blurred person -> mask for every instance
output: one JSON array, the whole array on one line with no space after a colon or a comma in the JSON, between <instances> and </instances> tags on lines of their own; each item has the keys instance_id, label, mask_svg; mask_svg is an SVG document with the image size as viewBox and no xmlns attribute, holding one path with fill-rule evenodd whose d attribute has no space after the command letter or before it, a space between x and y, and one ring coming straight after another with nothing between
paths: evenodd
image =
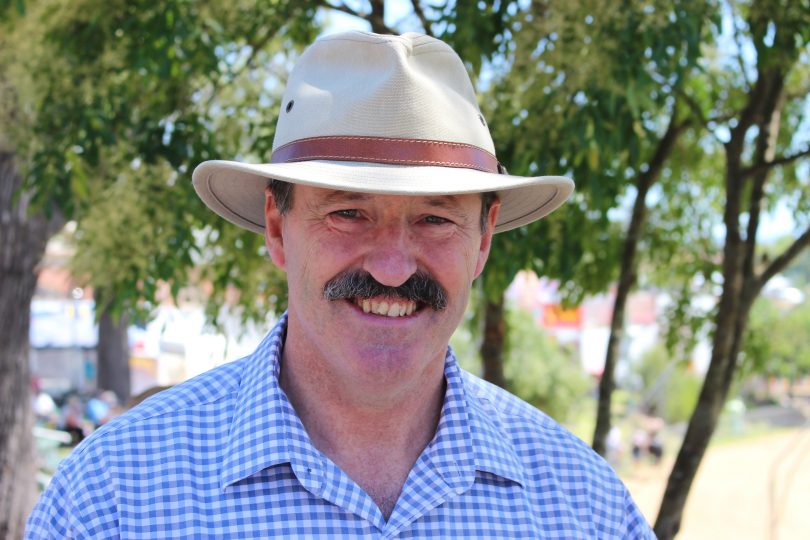
<instances>
[{"instance_id":1,"label":"blurred person","mask_svg":"<svg viewBox=\"0 0 810 540\"><path fill-rule=\"evenodd\" d=\"M31 382L32 409L38 422L55 427L59 420L59 408L52 396L43 390L40 381L38 377L32 377Z\"/></svg>"},{"instance_id":2,"label":"blurred person","mask_svg":"<svg viewBox=\"0 0 810 540\"><path fill-rule=\"evenodd\" d=\"M633 431L631 443L633 460L636 464L640 463L641 459L648 448L648 435L646 431L640 428Z\"/></svg>"},{"instance_id":3,"label":"blurred person","mask_svg":"<svg viewBox=\"0 0 810 540\"><path fill-rule=\"evenodd\" d=\"M59 409L54 400L46 391L40 391L34 398L33 409L38 420L49 425L56 425L59 417Z\"/></svg>"},{"instance_id":4,"label":"blurred person","mask_svg":"<svg viewBox=\"0 0 810 540\"><path fill-rule=\"evenodd\" d=\"M659 464L663 456L663 442L659 430L653 430L648 435L648 449L651 459L654 464Z\"/></svg>"},{"instance_id":5,"label":"blurred person","mask_svg":"<svg viewBox=\"0 0 810 540\"><path fill-rule=\"evenodd\" d=\"M69 445L74 446L80 443L87 435L89 431L87 428L87 422L84 416L84 405L79 395L75 394L71 394L67 398L66 402L62 408L59 427L70 434L72 439Z\"/></svg>"},{"instance_id":6,"label":"blurred person","mask_svg":"<svg viewBox=\"0 0 810 540\"><path fill-rule=\"evenodd\" d=\"M496 159L493 143L462 60L447 44L425 35L386 36L352 31L320 39L302 54L291 74L283 97L270 164L206 161L193 172L194 186L205 203L221 216L246 229L263 234L271 261L287 274L289 307L254 353L157 394L99 429L65 460L28 521L26 537L371 538L654 538L651 530L610 466L582 442L541 412L512 395L461 370L447 342L463 317L473 280L484 270L493 235L539 219L562 204L574 187L565 177L512 177Z\"/></svg>"},{"instance_id":7,"label":"blurred person","mask_svg":"<svg viewBox=\"0 0 810 540\"><path fill-rule=\"evenodd\" d=\"M107 390L97 392L97 395L90 399L87 404L87 415L89 419L93 423L96 428L99 427L118 415L122 412L116 395L113 391Z\"/></svg>"},{"instance_id":8,"label":"blurred person","mask_svg":"<svg viewBox=\"0 0 810 540\"><path fill-rule=\"evenodd\" d=\"M607 459L615 468L620 464L624 447L622 440L622 432L618 425L614 424L609 431L606 439Z\"/></svg>"}]
</instances>

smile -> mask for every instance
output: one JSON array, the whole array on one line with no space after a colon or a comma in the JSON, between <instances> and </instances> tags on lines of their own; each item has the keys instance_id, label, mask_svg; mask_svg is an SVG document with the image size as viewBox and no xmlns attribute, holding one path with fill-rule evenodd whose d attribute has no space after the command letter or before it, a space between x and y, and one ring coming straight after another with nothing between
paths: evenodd
<instances>
[{"instance_id":1,"label":"smile","mask_svg":"<svg viewBox=\"0 0 810 540\"><path fill-rule=\"evenodd\" d=\"M397 300L391 299L375 300L377 299L364 299L357 298L352 301L366 313L371 313L391 317L401 317L410 315L417 310L417 306L416 302L402 299Z\"/></svg>"}]
</instances>

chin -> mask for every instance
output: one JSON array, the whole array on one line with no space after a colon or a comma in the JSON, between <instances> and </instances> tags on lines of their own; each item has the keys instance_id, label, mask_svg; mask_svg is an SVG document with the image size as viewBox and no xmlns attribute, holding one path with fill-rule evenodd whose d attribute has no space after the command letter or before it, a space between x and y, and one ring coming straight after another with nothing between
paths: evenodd
<instances>
[{"instance_id":1,"label":"chin","mask_svg":"<svg viewBox=\"0 0 810 540\"><path fill-rule=\"evenodd\" d=\"M417 374L423 371L432 358L436 358L436 352L429 353L421 347L410 347L400 344L379 344L366 346L359 349L356 348L348 353L347 358L353 358L357 369L362 374L366 374L378 377L391 378L406 377L410 374Z\"/></svg>"}]
</instances>

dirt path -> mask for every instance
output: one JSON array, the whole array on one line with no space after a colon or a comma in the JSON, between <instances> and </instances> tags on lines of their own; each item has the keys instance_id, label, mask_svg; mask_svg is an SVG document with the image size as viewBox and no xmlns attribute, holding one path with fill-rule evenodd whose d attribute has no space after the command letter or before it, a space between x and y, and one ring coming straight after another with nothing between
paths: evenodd
<instances>
[{"instance_id":1,"label":"dirt path","mask_svg":"<svg viewBox=\"0 0 810 540\"><path fill-rule=\"evenodd\" d=\"M709 449L700 469L687 502L682 528L677 540L727 539L786 540L810 540L810 428L788 430L747 440L718 445ZM622 477L640 508L650 522L654 521L672 462L673 456L659 466L642 465Z\"/></svg>"}]
</instances>

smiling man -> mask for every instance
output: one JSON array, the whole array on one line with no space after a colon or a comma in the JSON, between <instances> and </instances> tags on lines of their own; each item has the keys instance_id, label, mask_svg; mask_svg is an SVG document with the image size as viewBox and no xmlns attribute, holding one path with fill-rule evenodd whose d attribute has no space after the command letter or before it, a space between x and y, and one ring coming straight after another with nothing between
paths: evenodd
<instances>
[{"instance_id":1,"label":"smiling man","mask_svg":"<svg viewBox=\"0 0 810 540\"><path fill-rule=\"evenodd\" d=\"M462 319L473 281L484 269L494 234L540 219L563 203L574 187L566 177L510 177L495 157L494 146L462 62L446 44L423 35L384 36L356 32L321 38L302 55L287 84L270 164L206 161L193 172L194 188L209 207L233 223L264 235L272 262L287 273L289 308L252 356L221 367L156 396L103 427L67 458L29 520L27 537L221 538L312 537L429 538L653 538L651 531L613 470L585 445L537 409L461 370L447 343Z\"/></svg>"}]
</instances>

